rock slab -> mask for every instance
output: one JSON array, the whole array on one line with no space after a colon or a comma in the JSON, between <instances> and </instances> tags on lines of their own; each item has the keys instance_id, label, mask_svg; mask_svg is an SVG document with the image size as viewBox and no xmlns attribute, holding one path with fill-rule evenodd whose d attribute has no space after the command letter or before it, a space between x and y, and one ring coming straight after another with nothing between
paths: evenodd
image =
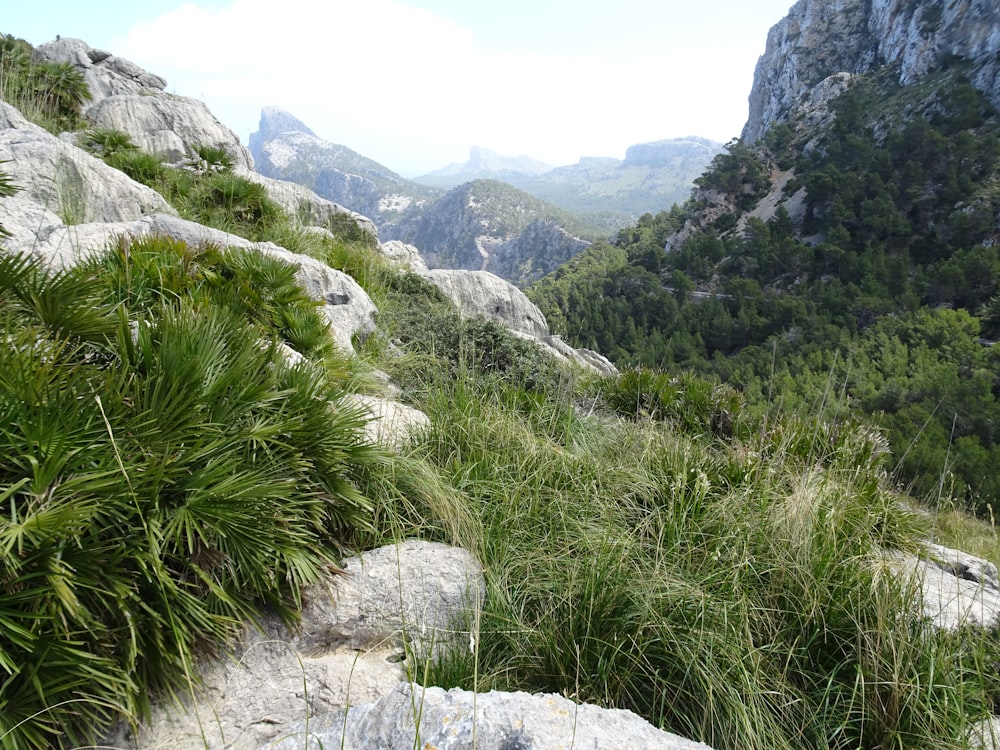
<instances>
[{"instance_id":1,"label":"rock slab","mask_svg":"<svg viewBox=\"0 0 1000 750\"><path fill-rule=\"evenodd\" d=\"M491 692L479 694L458 689L426 688L410 684L401 684L375 703L354 707L342 713L297 726L292 734L259 750L319 750L323 748L341 748L345 750L410 750L417 748L444 750L710 750L709 746L659 730L632 712L575 703L559 695Z\"/></svg>"}]
</instances>

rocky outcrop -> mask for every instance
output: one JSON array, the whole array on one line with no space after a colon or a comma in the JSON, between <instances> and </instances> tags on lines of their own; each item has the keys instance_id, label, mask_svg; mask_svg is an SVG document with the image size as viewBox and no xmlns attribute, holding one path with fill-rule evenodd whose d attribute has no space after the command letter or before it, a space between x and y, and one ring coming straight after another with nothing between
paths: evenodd
<instances>
[{"instance_id":1,"label":"rocky outcrop","mask_svg":"<svg viewBox=\"0 0 1000 750\"><path fill-rule=\"evenodd\" d=\"M76 146L61 140L23 118L16 109L0 100L0 162L4 162L1 168L19 189L15 196L0 203L0 211L10 212L14 203L22 204L20 213L25 213L31 204L37 212L48 212L58 223L81 224L92 222L114 222L134 219L154 213L171 214L173 210L160 195L153 190L137 183ZM37 221L39 216L31 216L28 222ZM9 231L14 231L14 226L4 223Z\"/></svg>"},{"instance_id":2,"label":"rocky outcrop","mask_svg":"<svg viewBox=\"0 0 1000 750\"><path fill-rule=\"evenodd\" d=\"M428 269L419 251L415 246L396 240L391 240L380 244L379 251L385 256L400 266L415 273L422 273L427 271Z\"/></svg>"},{"instance_id":3,"label":"rocky outcrop","mask_svg":"<svg viewBox=\"0 0 1000 750\"><path fill-rule=\"evenodd\" d=\"M496 321L510 330L537 339L542 339L549 335L548 324L542 312L518 288L494 275L484 271L450 270L432 270L419 275L437 286L446 297L451 300L462 316L469 317L481 317Z\"/></svg>"},{"instance_id":4,"label":"rocky outcrop","mask_svg":"<svg viewBox=\"0 0 1000 750\"><path fill-rule=\"evenodd\" d=\"M259 749L265 750L316 750L333 747L345 750L410 750L414 748L436 748L440 750L515 750L528 749L621 750L711 750L708 746L657 729L630 711L601 708L593 705L580 705L556 694L532 695L525 693L474 693L458 689L424 688L410 684L400 684L378 701L297 726L290 736Z\"/></svg>"},{"instance_id":5,"label":"rocky outcrop","mask_svg":"<svg viewBox=\"0 0 1000 750\"><path fill-rule=\"evenodd\" d=\"M453 303L463 317L480 317L497 322L517 335L535 342L552 355L582 368L606 375L617 373L617 369L608 359L597 353L586 349L576 350L556 336L550 334L548 324L542 312L515 286L486 271L432 270L418 274L432 283Z\"/></svg>"},{"instance_id":6,"label":"rocky outcrop","mask_svg":"<svg viewBox=\"0 0 1000 750\"><path fill-rule=\"evenodd\" d=\"M552 219L536 219L529 224L518 235L496 247L493 251L488 266L490 271L521 286L526 286L568 261L588 247L591 243L574 236Z\"/></svg>"},{"instance_id":7,"label":"rocky outcrop","mask_svg":"<svg viewBox=\"0 0 1000 750\"><path fill-rule=\"evenodd\" d=\"M901 569L914 576L921 588L924 613L939 628L953 630L968 626L994 628L1000 625L1000 576L994 564L961 551L930 543L922 556L901 556Z\"/></svg>"},{"instance_id":8,"label":"rocky outcrop","mask_svg":"<svg viewBox=\"0 0 1000 750\"><path fill-rule=\"evenodd\" d=\"M167 82L161 77L146 71L132 62L103 50L92 48L81 39L63 38L40 45L36 51L42 58L61 63L69 63L81 71L92 95L92 102L96 103L109 96L122 95L157 96L165 91Z\"/></svg>"},{"instance_id":9,"label":"rocky outcrop","mask_svg":"<svg viewBox=\"0 0 1000 750\"><path fill-rule=\"evenodd\" d=\"M247 150L232 131L221 124L200 100L163 94L158 96L118 95L107 97L87 108L84 117L94 127L125 132L139 148L169 163L180 164L192 158L198 145L225 149L236 167L252 170L253 162Z\"/></svg>"},{"instance_id":10,"label":"rocky outcrop","mask_svg":"<svg viewBox=\"0 0 1000 750\"><path fill-rule=\"evenodd\" d=\"M406 445L414 435L430 427L430 420L424 412L399 402L378 397L350 393L346 398L364 411L368 420L365 424L365 435L368 442L392 449L398 449Z\"/></svg>"},{"instance_id":11,"label":"rocky outcrop","mask_svg":"<svg viewBox=\"0 0 1000 750\"><path fill-rule=\"evenodd\" d=\"M93 101L83 112L84 119L95 128L111 129L126 133L141 149L176 165L192 157L196 146L209 146L225 149L236 166L253 169L253 162L248 151L233 132L214 117L202 101L165 92L166 83L162 78L150 74L131 62L92 48L79 39L61 39L39 46L38 53L42 58L74 64L82 73L91 90Z\"/></svg>"},{"instance_id":12,"label":"rocky outcrop","mask_svg":"<svg viewBox=\"0 0 1000 750\"><path fill-rule=\"evenodd\" d=\"M1000 106L1000 7L992 0L831 0L800 0L791 9L788 16L771 29L765 52L757 64L743 139L751 142L761 138L771 124L786 119L817 84L835 73L863 73L885 65L893 69L902 85L915 83L950 59L968 63L970 80L996 106Z\"/></svg>"},{"instance_id":13,"label":"rocky outcrop","mask_svg":"<svg viewBox=\"0 0 1000 750\"><path fill-rule=\"evenodd\" d=\"M447 545L412 540L380 548L345 560L343 572L308 590L299 626L290 633L274 615L263 619L259 628L249 627L229 654L199 664L200 684L176 706L169 700L154 706L151 718L135 733L122 726L103 744L128 749L171 747L175 750L246 749L295 734L297 722L316 722L347 706L373 702L390 692L405 679L406 648L426 652L469 641L468 625L481 605L485 585L480 566L468 552Z\"/></svg>"},{"instance_id":14,"label":"rocky outcrop","mask_svg":"<svg viewBox=\"0 0 1000 750\"><path fill-rule=\"evenodd\" d=\"M455 188L434 203L394 224L381 229L382 236L417 246L429 268L489 271L514 283L523 284L552 270L591 244L573 235L565 227L568 217L557 209L510 185L493 180L478 180Z\"/></svg>"},{"instance_id":15,"label":"rocky outcrop","mask_svg":"<svg viewBox=\"0 0 1000 750\"><path fill-rule=\"evenodd\" d=\"M378 233L375 224L369 218L319 196L307 188L299 184L267 177L251 170L237 169L237 173L253 182L263 185L267 192L269 198L279 205L288 214L298 220L301 225L327 228L336 227L343 221L349 221L374 242L378 242Z\"/></svg>"}]
</instances>

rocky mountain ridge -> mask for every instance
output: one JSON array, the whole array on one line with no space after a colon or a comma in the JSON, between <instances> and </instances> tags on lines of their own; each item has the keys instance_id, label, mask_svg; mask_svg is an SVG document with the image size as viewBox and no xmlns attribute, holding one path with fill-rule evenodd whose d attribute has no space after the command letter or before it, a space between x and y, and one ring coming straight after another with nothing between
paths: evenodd
<instances>
[{"instance_id":1,"label":"rocky mountain ridge","mask_svg":"<svg viewBox=\"0 0 1000 750\"><path fill-rule=\"evenodd\" d=\"M402 178L385 167L346 148L320 139L302 121L276 107L263 109L259 130L250 136L251 151L258 169L263 175L302 184L326 198L372 218L383 237L418 245L433 268L487 269L518 284L528 283L559 265L596 238L607 236L645 212L662 210L687 198L694 179L721 149L722 145L696 136L631 146L624 160L598 158L582 159L575 165L553 169L531 159L504 157L486 149L473 149L469 162L440 170L424 184ZM512 211L520 218L511 223Z\"/></svg>"},{"instance_id":2,"label":"rocky mountain ridge","mask_svg":"<svg viewBox=\"0 0 1000 750\"><path fill-rule=\"evenodd\" d=\"M760 139L770 125L786 120L812 89L830 76L841 73L860 74L879 68L892 69L900 85L911 85L952 60L969 64L969 79L992 103L1000 108L1000 27L996 23L996 6L993 0L937 0L930 2L913 2L909 0L799 0L769 33L765 52L758 62L750 98L749 118L742 135L747 143Z\"/></svg>"}]
</instances>

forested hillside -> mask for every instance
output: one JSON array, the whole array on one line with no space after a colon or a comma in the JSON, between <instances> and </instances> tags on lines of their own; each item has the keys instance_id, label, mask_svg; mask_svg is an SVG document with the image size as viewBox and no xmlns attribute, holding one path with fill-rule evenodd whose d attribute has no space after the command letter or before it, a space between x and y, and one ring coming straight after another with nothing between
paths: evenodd
<instances>
[{"instance_id":1,"label":"forested hillside","mask_svg":"<svg viewBox=\"0 0 1000 750\"><path fill-rule=\"evenodd\" d=\"M886 431L893 450L896 477L923 497L960 499L982 512L1000 502L1000 382L999 353L991 340L1000 336L1000 251L996 245L1000 186L998 171L1000 121L996 111L965 78L960 61L917 85L905 87L875 73L857 77L832 104L832 125L802 116L776 125L753 146L733 141L698 181L698 187L685 206L643 217L609 244L598 244L534 286L530 295L574 343L603 351L620 363L708 373L742 390L755 410L820 411L833 420L845 412L864 412Z\"/></svg>"}]
</instances>

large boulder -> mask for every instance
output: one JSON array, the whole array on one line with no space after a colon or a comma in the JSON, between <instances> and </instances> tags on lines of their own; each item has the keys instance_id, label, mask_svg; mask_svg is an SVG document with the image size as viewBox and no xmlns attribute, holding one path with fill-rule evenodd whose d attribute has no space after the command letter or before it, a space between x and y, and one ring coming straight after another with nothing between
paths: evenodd
<instances>
[{"instance_id":1,"label":"large boulder","mask_svg":"<svg viewBox=\"0 0 1000 750\"><path fill-rule=\"evenodd\" d=\"M93 99L83 112L84 119L94 127L112 129L126 133L142 149L172 163L181 163L194 156L196 146L209 146L226 149L236 166L252 169L253 159L234 132L216 119L202 101L166 93L164 79L150 74L134 63L101 50L92 49L80 39L61 39L41 45L36 53L45 59L72 64L81 71L90 88Z\"/></svg>"},{"instance_id":2,"label":"large boulder","mask_svg":"<svg viewBox=\"0 0 1000 750\"><path fill-rule=\"evenodd\" d=\"M253 169L253 162L249 153L232 131L217 120L204 103L196 99L171 95L145 96L127 94L109 96L87 108L84 114L86 120L95 128L110 129L126 133L139 148L172 164L181 164L193 158L199 145L224 149L232 159L235 167Z\"/></svg>"},{"instance_id":3,"label":"large boulder","mask_svg":"<svg viewBox=\"0 0 1000 750\"><path fill-rule=\"evenodd\" d=\"M424 688L404 682L376 702L300 724L279 741L263 746L260 750L318 750L322 748L340 748L344 750L411 750L415 748L434 748L438 750L519 750L533 748L548 750L621 750L711 750L708 746L658 729L630 711L601 708L590 704L577 704L560 695L493 692L479 694L458 689Z\"/></svg>"},{"instance_id":4,"label":"large boulder","mask_svg":"<svg viewBox=\"0 0 1000 750\"><path fill-rule=\"evenodd\" d=\"M514 285L486 271L454 270L428 270L419 275L437 286L446 297L451 300L461 314L467 317L481 317L496 321L514 332L541 339L549 335L548 324L542 312Z\"/></svg>"},{"instance_id":5,"label":"large boulder","mask_svg":"<svg viewBox=\"0 0 1000 750\"><path fill-rule=\"evenodd\" d=\"M487 271L453 270L436 269L418 272L420 276L434 284L455 306L462 316L471 318L480 317L499 323L516 335L533 341L554 357L602 375L616 374L618 370L607 358L591 350L575 349L550 333L544 314L516 286ZM401 252L396 245L391 252Z\"/></svg>"},{"instance_id":6,"label":"large boulder","mask_svg":"<svg viewBox=\"0 0 1000 750\"><path fill-rule=\"evenodd\" d=\"M149 96L163 93L167 85L165 79L146 71L134 63L103 50L92 48L82 40L73 38L61 38L38 46L36 52L40 57L54 62L69 63L81 71L92 95L92 102L97 102L108 96L128 94Z\"/></svg>"},{"instance_id":7,"label":"large boulder","mask_svg":"<svg viewBox=\"0 0 1000 750\"><path fill-rule=\"evenodd\" d=\"M135 219L155 213L170 214L176 213L157 192L132 180L121 172L108 166L85 151L54 136L28 121L13 107L0 100L0 166L0 170L8 175L18 191L14 199L0 200L0 212L16 201L30 204L55 216L64 224L82 224L94 222L116 222ZM12 227L1 221L10 232Z\"/></svg>"},{"instance_id":8,"label":"large boulder","mask_svg":"<svg viewBox=\"0 0 1000 750\"><path fill-rule=\"evenodd\" d=\"M368 395L352 394L346 398L366 412L368 419L365 425L365 435L368 442L392 449L399 449L406 445L413 435L430 427L430 420L425 413L415 408L396 401Z\"/></svg>"},{"instance_id":9,"label":"large boulder","mask_svg":"<svg viewBox=\"0 0 1000 750\"><path fill-rule=\"evenodd\" d=\"M309 189L296 183L267 177L251 170L237 168L236 173L264 187L270 199L276 203L287 213L302 225L335 228L343 222L349 222L357 227L359 231L370 238L373 243L378 243L378 234L376 226L370 219L333 202L321 197Z\"/></svg>"},{"instance_id":10,"label":"large boulder","mask_svg":"<svg viewBox=\"0 0 1000 750\"><path fill-rule=\"evenodd\" d=\"M481 604L485 587L480 566L466 551L445 545L411 540L365 553L345 561L343 572L309 591L299 627L291 633L273 616L265 618L257 629L248 627L243 638L228 654L199 664L201 684L177 703L166 701L155 706L150 719L134 732L121 726L103 744L129 749L170 747L174 750L210 750L226 748L251 748L291 735L301 721L307 724L353 705L372 702L391 692L404 679L405 643L426 651L469 638L463 626Z\"/></svg>"}]
</instances>

